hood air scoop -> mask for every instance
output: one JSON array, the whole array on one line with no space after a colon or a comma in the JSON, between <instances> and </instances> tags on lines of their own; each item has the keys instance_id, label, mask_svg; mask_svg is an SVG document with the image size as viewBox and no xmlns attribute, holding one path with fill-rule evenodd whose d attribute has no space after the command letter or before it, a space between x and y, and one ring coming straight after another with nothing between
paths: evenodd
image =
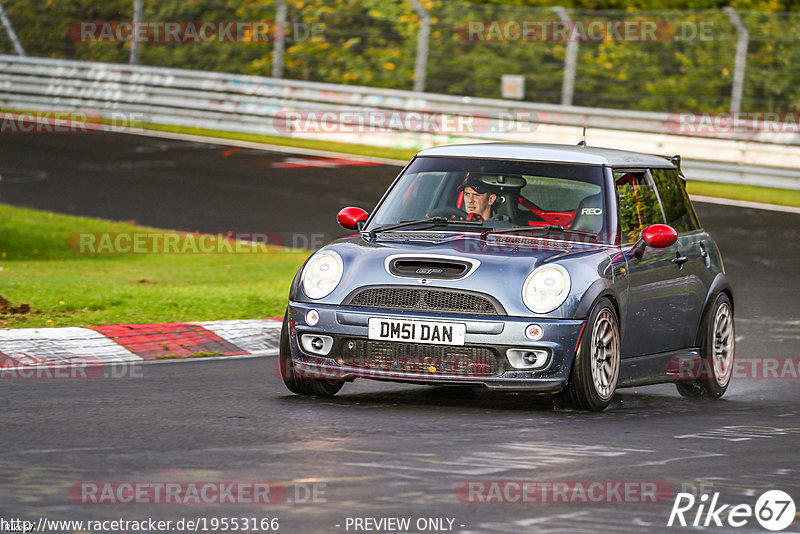
<instances>
[{"instance_id":1,"label":"hood air scoop","mask_svg":"<svg viewBox=\"0 0 800 534\"><path fill-rule=\"evenodd\" d=\"M394 257L387 262L387 269L391 275L403 278L453 280L461 279L468 275L476 265L471 261L453 258L419 257Z\"/></svg>"}]
</instances>

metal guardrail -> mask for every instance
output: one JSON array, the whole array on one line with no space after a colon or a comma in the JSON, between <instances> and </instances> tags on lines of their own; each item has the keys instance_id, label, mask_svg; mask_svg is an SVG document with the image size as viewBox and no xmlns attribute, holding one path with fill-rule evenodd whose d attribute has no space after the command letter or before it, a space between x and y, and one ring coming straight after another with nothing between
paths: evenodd
<instances>
[{"instance_id":1,"label":"metal guardrail","mask_svg":"<svg viewBox=\"0 0 800 534\"><path fill-rule=\"evenodd\" d=\"M422 132L405 129L402 124L388 124L390 135L336 133L336 140L384 146L421 147L440 143L487 140L575 142L577 127L587 127L591 130L590 144L598 139L619 148L656 152L675 147L684 155L685 171L691 179L800 189L800 133L744 132L696 137L675 133L674 117L667 114L551 105L372 88L190 70L0 55L0 107L26 110L91 111L108 117L113 113L139 114L146 122L291 137L315 137L305 132L292 131L282 114L288 111L316 111L359 112L379 110L405 113L416 111L451 116L478 116L491 122L516 118L514 129L497 131ZM347 113L338 115L344 125ZM773 165L760 165L766 160Z\"/></svg>"}]
</instances>

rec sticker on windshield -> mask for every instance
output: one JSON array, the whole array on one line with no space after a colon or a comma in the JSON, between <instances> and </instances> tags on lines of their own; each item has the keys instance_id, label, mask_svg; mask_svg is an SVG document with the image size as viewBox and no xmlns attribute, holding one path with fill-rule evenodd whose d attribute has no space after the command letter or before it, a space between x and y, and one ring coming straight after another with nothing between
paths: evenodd
<instances>
[{"instance_id":1,"label":"rec sticker on windshield","mask_svg":"<svg viewBox=\"0 0 800 534\"><path fill-rule=\"evenodd\" d=\"M462 323L447 323L437 322L392 320L372 317L368 320L369 334L369 339L451 345L464 345L466 326Z\"/></svg>"},{"instance_id":2,"label":"rec sticker on windshield","mask_svg":"<svg viewBox=\"0 0 800 534\"><path fill-rule=\"evenodd\" d=\"M581 210L581 214L584 215L601 215L603 210L601 209L603 208L582 208Z\"/></svg>"}]
</instances>

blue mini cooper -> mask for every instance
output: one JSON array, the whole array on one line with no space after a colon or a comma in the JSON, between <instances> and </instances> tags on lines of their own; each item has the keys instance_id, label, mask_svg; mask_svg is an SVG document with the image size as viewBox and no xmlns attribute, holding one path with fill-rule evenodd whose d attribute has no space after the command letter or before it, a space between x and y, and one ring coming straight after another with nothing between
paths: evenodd
<instances>
[{"instance_id":1,"label":"blue mini cooper","mask_svg":"<svg viewBox=\"0 0 800 534\"><path fill-rule=\"evenodd\" d=\"M360 378L421 384L477 386L509 391L526 390L556 394L561 402L583 410L603 410L610 402L616 388L670 382L686 397L720 398L729 386L734 356L733 296L717 245L701 226L686 192L679 159L591 147L535 144L489 143L438 147L422 151L410 161L370 215L355 206L340 210L338 223L356 233L326 245L308 259L292 283L281 336L279 369L288 390L300 395L334 395L347 382Z\"/></svg>"}]
</instances>

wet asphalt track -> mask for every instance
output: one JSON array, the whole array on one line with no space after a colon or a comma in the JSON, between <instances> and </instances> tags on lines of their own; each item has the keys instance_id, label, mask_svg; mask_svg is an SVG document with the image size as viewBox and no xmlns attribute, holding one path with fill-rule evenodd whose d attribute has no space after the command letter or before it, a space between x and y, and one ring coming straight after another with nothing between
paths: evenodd
<instances>
[{"instance_id":1,"label":"wet asphalt track","mask_svg":"<svg viewBox=\"0 0 800 534\"><path fill-rule=\"evenodd\" d=\"M345 532L348 517L451 518L456 532L679 532L687 529L665 527L673 501L650 504L472 504L459 501L455 491L461 482L494 480L665 481L679 491L683 485L705 486L706 493L721 492L720 503L753 505L762 490L783 489L800 505L800 380L735 380L721 403L693 403L680 398L671 384L621 391L608 411L595 415L554 410L548 397L364 382L349 384L332 400L307 399L289 395L271 368L274 358L144 365L140 377L79 381L0 380L0 517L80 519L215 517L279 517L281 533ZM288 156L254 151L223 154L227 148L129 136L98 134L0 137L0 176L18 176L17 183L0 180L2 202L186 230L341 234L333 221L338 208L351 203L370 209L399 169L384 166L329 169L274 169L271 164ZM737 357L797 357L800 347L799 252L800 215L696 204L702 223L719 242L736 295ZM325 484L322 500L264 505L80 505L69 500L68 488L80 481L191 481L269 481L287 484L291 501L302 501L302 484ZM765 532L752 518L744 528L709 528L713 532ZM788 531L800 531L799 520Z\"/></svg>"},{"instance_id":2,"label":"wet asphalt track","mask_svg":"<svg viewBox=\"0 0 800 534\"><path fill-rule=\"evenodd\" d=\"M295 155L128 135L94 133L38 135L10 134L0 135L0 202L66 213L141 223L152 227L207 232L278 233L290 240L292 234L298 234L298 240L323 238L327 240L347 234L335 223L336 212L345 205L354 204L370 210L401 169L390 166L282 169L273 167L299 158Z\"/></svg>"}]
</instances>

